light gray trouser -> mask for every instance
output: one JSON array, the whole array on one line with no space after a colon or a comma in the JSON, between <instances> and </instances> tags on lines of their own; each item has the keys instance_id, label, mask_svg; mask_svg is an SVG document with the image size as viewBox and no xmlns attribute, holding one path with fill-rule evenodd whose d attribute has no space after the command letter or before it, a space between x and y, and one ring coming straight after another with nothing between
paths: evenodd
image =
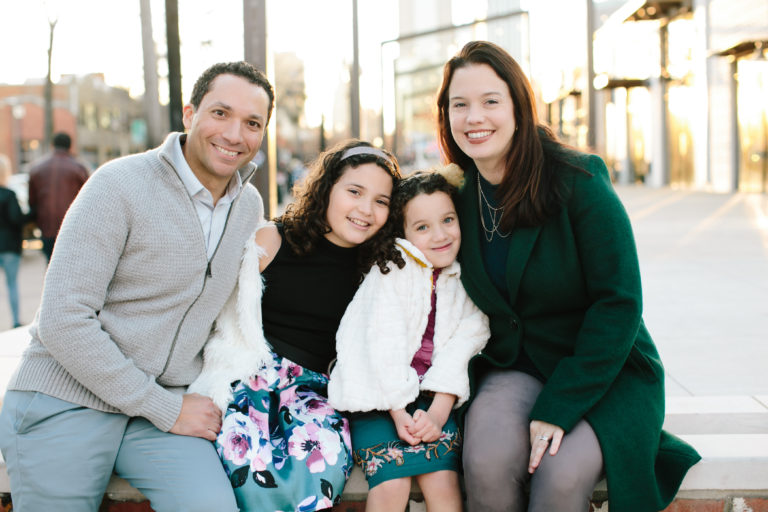
<instances>
[{"instance_id":1,"label":"light gray trouser","mask_svg":"<svg viewBox=\"0 0 768 512\"><path fill-rule=\"evenodd\" d=\"M97 411L35 392L7 391L0 416L0 448L7 463L14 510L20 512L32 512L48 510L60 512L97 512L113 470L137 488L150 500L152 508L158 512L237 511L234 494L212 443L204 439L172 434L161 431L145 419Z\"/></svg>"},{"instance_id":2,"label":"light gray trouser","mask_svg":"<svg viewBox=\"0 0 768 512\"><path fill-rule=\"evenodd\" d=\"M463 456L464 476L469 512L513 511L548 512L584 512L589 510L589 499L596 485L603 476L603 463L601 450L594 432L587 422L582 419L564 438L556 456L545 454L540 465L532 476L527 471L531 451L529 414L543 386L536 378L522 372L507 370L498 370L487 375L480 384L478 392L466 415Z\"/></svg>"}]
</instances>

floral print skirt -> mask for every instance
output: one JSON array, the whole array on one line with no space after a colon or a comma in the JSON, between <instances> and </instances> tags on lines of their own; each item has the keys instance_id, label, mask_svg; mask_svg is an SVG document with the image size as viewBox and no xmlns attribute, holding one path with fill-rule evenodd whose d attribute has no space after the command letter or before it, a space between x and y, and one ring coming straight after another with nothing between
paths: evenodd
<instances>
[{"instance_id":1,"label":"floral print skirt","mask_svg":"<svg viewBox=\"0 0 768 512\"><path fill-rule=\"evenodd\" d=\"M388 411L373 411L364 413L354 413L350 417L354 461L362 467L370 488L388 480L443 470L459 471L461 463L460 455L461 449L461 436L453 412L449 417L438 440L430 443L421 443L413 447L399 438L393 421ZM421 395L413 403L405 408L411 415L418 409L427 410L432 401L431 397Z\"/></svg>"},{"instance_id":2,"label":"floral print skirt","mask_svg":"<svg viewBox=\"0 0 768 512\"><path fill-rule=\"evenodd\" d=\"M340 501L343 488L352 466L351 447L348 421L327 404L327 376L305 368L273 353L273 360L248 380L233 384L233 401L229 405L215 445L232 484L238 505L242 511L313 511L329 508Z\"/></svg>"}]
</instances>

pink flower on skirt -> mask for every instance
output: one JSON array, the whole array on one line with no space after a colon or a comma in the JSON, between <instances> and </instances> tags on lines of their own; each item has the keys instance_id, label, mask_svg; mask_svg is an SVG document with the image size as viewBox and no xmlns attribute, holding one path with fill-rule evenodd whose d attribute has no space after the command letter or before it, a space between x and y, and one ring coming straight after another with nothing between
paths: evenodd
<instances>
[{"instance_id":1,"label":"pink flower on skirt","mask_svg":"<svg viewBox=\"0 0 768 512\"><path fill-rule=\"evenodd\" d=\"M221 432L218 437L218 442L221 447L223 458L230 461L236 465L242 465L248 461L251 451L251 442L250 421L247 416L240 413L232 413L224 419Z\"/></svg>"},{"instance_id":2,"label":"pink flower on skirt","mask_svg":"<svg viewBox=\"0 0 768 512\"><path fill-rule=\"evenodd\" d=\"M249 388L255 391L266 390L270 389L268 381L258 373L251 376L248 383Z\"/></svg>"},{"instance_id":3,"label":"pink flower on skirt","mask_svg":"<svg viewBox=\"0 0 768 512\"><path fill-rule=\"evenodd\" d=\"M269 438L269 433L268 414L259 411L253 407L250 407L249 412L250 427L252 440L250 468L253 472L265 470L268 464L272 463L272 447Z\"/></svg>"},{"instance_id":4,"label":"pink flower on skirt","mask_svg":"<svg viewBox=\"0 0 768 512\"><path fill-rule=\"evenodd\" d=\"M279 388L283 388L293 384L294 380L303 373L303 367L294 363L289 363L284 366L279 366L278 373L280 381L277 386ZM290 361L283 359L281 363L282 364L288 363Z\"/></svg>"},{"instance_id":5,"label":"pink flower on skirt","mask_svg":"<svg viewBox=\"0 0 768 512\"><path fill-rule=\"evenodd\" d=\"M326 467L326 462L331 465L335 465L342 447L338 436L335 432L321 428L314 424L310 423L305 425L295 428L288 442L288 448L289 454L299 460L305 460L310 473L318 473L324 471Z\"/></svg>"}]
</instances>

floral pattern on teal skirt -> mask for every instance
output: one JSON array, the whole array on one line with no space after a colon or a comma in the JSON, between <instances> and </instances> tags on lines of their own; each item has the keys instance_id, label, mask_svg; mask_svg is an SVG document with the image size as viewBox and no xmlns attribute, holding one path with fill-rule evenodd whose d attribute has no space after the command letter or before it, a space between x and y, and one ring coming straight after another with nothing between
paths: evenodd
<instances>
[{"instance_id":1,"label":"floral pattern on teal skirt","mask_svg":"<svg viewBox=\"0 0 768 512\"><path fill-rule=\"evenodd\" d=\"M343 488L352 466L351 447L348 421L327 403L327 376L313 371L273 354L274 361L248 380L235 383L233 387L233 401L229 404L216 444L219 455L232 484L240 509L244 511L313 511L329 508L340 501Z\"/></svg>"},{"instance_id":2,"label":"floral pattern on teal skirt","mask_svg":"<svg viewBox=\"0 0 768 512\"><path fill-rule=\"evenodd\" d=\"M412 446L400 439L389 412L383 411L371 411L363 413L354 413L350 415L354 462L361 466L370 489L388 480L424 474L444 470L459 471L461 466L461 454L462 438L453 413L449 415L439 438L433 442L421 443ZM422 394L412 403L406 406L406 411L412 415L417 409L428 410L434 398Z\"/></svg>"}]
</instances>

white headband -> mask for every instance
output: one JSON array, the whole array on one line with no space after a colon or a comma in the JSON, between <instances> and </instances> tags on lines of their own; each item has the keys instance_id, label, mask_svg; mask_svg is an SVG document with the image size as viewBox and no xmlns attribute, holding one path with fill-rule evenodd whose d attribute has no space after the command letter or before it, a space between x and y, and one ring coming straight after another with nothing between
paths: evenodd
<instances>
[{"instance_id":1,"label":"white headband","mask_svg":"<svg viewBox=\"0 0 768 512\"><path fill-rule=\"evenodd\" d=\"M390 157L383 151L377 148L363 145L354 147L347 150L342 154L340 161L342 161L352 156L357 155L361 155L365 154L374 155L384 159L391 162Z\"/></svg>"}]
</instances>

